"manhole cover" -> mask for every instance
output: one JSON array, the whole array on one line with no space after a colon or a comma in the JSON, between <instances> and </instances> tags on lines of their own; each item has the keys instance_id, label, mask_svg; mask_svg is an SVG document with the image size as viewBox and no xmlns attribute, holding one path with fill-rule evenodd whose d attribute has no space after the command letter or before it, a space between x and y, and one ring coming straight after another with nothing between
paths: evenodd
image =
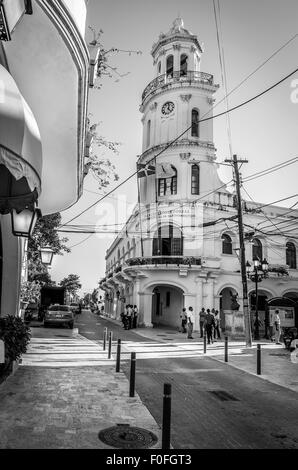
<instances>
[{"instance_id":1,"label":"manhole cover","mask_svg":"<svg viewBox=\"0 0 298 470\"><path fill-rule=\"evenodd\" d=\"M211 393L216 396L216 398L220 399L222 401L239 401L237 398L227 392L223 390L213 390L208 392Z\"/></svg>"},{"instance_id":2,"label":"manhole cover","mask_svg":"<svg viewBox=\"0 0 298 470\"><path fill-rule=\"evenodd\" d=\"M153 433L142 428L131 426L128 424L119 424L119 425L104 429L98 433L98 437L101 441L110 446L122 449L135 449L148 448L154 445L158 441L157 436L153 434Z\"/></svg>"}]
</instances>

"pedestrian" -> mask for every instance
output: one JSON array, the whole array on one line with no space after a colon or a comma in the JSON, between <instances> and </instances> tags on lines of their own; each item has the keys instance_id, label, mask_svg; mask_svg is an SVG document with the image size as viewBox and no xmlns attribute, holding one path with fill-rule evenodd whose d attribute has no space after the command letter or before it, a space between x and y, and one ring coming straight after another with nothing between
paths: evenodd
<instances>
[{"instance_id":1,"label":"pedestrian","mask_svg":"<svg viewBox=\"0 0 298 470\"><path fill-rule=\"evenodd\" d=\"M138 309L136 305L134 305L133 308L133 328L137 328L138 311Z\"/></svg>"},{"instance_id":2,"label":"pedestrian","mask_svg":"<svg viewBox=\"0 0 298 470\"><path fill-rule=\"evenodd\" d=\"M218 310L215 310L214 319L215 324L214 327L214 341L216 341L216 336L217 338L217 339L221 339L220 332L220 323L219 314Z\"/></svg>"},{"instance_id":3,"label":"pedestrian","mask_svg":"<svg viewBox=\"0 0 298 470\"><path fill-rule=\"evenodd\" d=\"M215 324L214 315L211 314L210 309L207 309L207 312L205 322L205 327L207 335L208 345L211 341L213 344L213 329Z\"/></svg>"},{"instance_id":4,"label":"pedestrian","mask_svg":"<svg viewBox=\"0 0 298 470\"><path fill-rule=\"evenodd\" d=\"M186 333L187 332L186 328L187 322L187 317L186 308L183 308L182 311L181 315L180 313L181 323L181 329L182 333Z\"/></svg>"},{"instance_id":5,"label":"pedestrian","mask_svg":"<svg viewBox=\"0 0 298 470\"><path fill-rule=\"evenodd\" d=\"M132 328L133 312L133 307L130 303L128 306L127 312L128 328L126 329L130 329Z\"/></svg>"},{"instance_id":6,"label":"pedestrian","mask_svg":"<svg viewBox=\"0 0 298 470\"><path fill-rule=\"evenodd\" d=\"M203 306L199 314L200 330L200 335L201 339L203 337L204 329L204 325L206 316L206 312L204 307Z\"/></svg>"},{"instance_id":7,"label":"pedestrian","mask_svg":"<svg viewBox=\"0 0 298 470\"><path fill-rule=\"evenodd\" d=\"M277 308L275 311L274 317L275 335L275 343L280 345L281 344L280 340L281 328L281 322L279 314L279 310Z\"/></svg>"},{"instance_id":8,"label":"pedestrian","mask_svg":"<svg viewBox=\"0 0 298 470\"><path fill-rule=\"evenodd\" d=\"M187 338L189 339L193 339L192 334L193 330L194 320L193 308L190 306L187 313L187 328L188 334Z\"/></svg>"}]
</instances>

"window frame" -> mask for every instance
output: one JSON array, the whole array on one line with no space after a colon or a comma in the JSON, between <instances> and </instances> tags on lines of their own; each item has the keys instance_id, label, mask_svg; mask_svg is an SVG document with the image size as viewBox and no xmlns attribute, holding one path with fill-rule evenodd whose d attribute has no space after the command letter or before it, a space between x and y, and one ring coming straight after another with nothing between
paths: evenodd
<instances>
[{"instance_id":1,"label":"window frame","mask_svg":"<svg viewBox=\"0 0 298 470\"><path fill-rule=\"evenodd\" d=\"M199 165L195 164L191 165L191 195L199 195L200 193L200 169ZM193 174L195 170L197 174Z\"/></svg>"},{"instance_id":2,"label":"window frame","mask_svg":"<svg viewBox=\"0 0 298 470\"><path fill-rule=\"evenodd\" d=\"M227 255L233 255L233 242L232 237L226 232L221 235L222 245L221 250L222 254Z\"/></svg>"},{"instance_id":3,"label":"window frame","mask_svg":"<svg viewBox=\"0 0 298 470\"><path fill-rule=\"evenodd\" d=\"M289 269L297 269L297 252L296 247L294 243L290 241L289 240L286 244L286 265L290 266L289 267ZM290 245L290 250L289 248Z\"/></svg>"},{"instance_id":4,"label":"window frame","mask_svg":"<svg viewBox=\"0 0 298 470\"><path fill-rule=\"evenodd\" d=\"M200 134L199 129L199 124L200 114L198 109L196 108L192 108L191 111L191 137L194 137L199 138ZM194 119L194 113L196 116L196 122Z\"/></svg>"}]
</instances>

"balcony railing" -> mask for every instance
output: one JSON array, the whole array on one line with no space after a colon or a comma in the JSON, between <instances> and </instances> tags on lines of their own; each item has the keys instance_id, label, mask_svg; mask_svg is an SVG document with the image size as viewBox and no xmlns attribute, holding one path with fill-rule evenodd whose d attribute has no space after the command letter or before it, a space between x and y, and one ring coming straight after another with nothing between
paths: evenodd
<instances>
[{"instance_id":1,"label":"balcony railing","mask_svg":"<svg viewBox=\"0 0 298 470\"><path fill-rule=\"evenodd\" d=\"M186 265L190 266L195 265L201 265L201 258L196 257L174 256L154 256L150 257L141 257L131 258L126 260L126 264L129 266L148 265Z\"/></svg>"},{"instance_id":2,"label":"balcony railing","mask_svg":"<svg viewBox=\"0 0 298 470\"><path fill-rule=\"evenodd\" d=\"M179 71L175 71L170 74L164 74L160 75L150 82L145 89L142 95L142 102L153 92L157 89L163 86L179 82L179 83L188 82L203 83L201 84L213 85L213 75L204 72L194 71L189 71L185 73Z\"/></svg>"}]
</instances>

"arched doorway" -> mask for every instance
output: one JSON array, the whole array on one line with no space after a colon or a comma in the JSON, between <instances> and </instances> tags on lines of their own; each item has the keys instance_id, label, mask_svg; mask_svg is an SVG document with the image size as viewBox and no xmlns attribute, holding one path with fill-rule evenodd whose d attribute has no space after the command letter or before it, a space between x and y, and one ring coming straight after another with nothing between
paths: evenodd
<instances>
[{"instance_id":1,"label":"arched doorway","mask_svg":"<svg viewBox=\"0 0 298 470\"><path fill-rule=\"evenodd\" d=\"M184 305L184 301L183 290L175 286L169 285L158 285L153 288L152 307L152 323L154 326L165 325L163 326L179 327L181 322L180 314Z\"/></svg>"},{"instance_id":2,"label":"arched doorway","mask_svg":"<svg viewBox=\"0 0 298 470\"><path fill-rule=\"evenodd\" d=\"M259 334L260 338L265 337L263 338L268 338L268 331L269 321L267 304L268 300L273 297L270 293L264 289L258 288L258 295L257 308L259 324ZM256 311L256 296L255 289L249 293L249 300L251 320L251 327L253 333L255 331Z\"/></svg>"},{"instance_id":3,"label":"arched doorway","mask_svg":"<svg viewBox=\"0 0 298 470\"><path fill-rule=\"evenodd\" d=\"M240 305L237 300L238 292L232 287L226 287L220 291L220 327L222 331L226 332L232 331L234 320L234 312L239 310Z\"/></svg>"}]
</instances>

